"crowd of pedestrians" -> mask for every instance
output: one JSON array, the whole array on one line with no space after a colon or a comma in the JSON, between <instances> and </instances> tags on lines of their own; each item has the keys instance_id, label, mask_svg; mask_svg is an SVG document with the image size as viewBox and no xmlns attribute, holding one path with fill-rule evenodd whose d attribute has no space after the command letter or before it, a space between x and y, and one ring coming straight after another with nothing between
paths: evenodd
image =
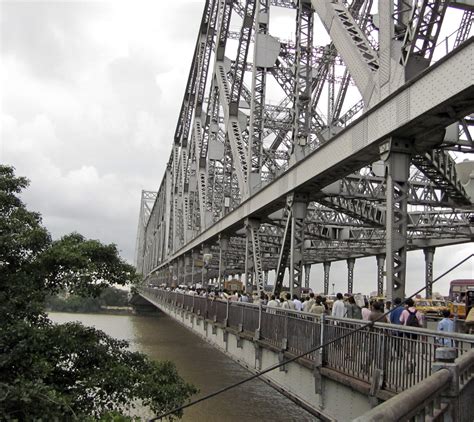
<instances>
[{"instance_id":1,"label":"crowd of pedestrians","mask_svg":"<svg viewBox=\"0 0 474 422\"><path fill-rule=\"evenodd\" d=\"M172 289L166 288L175 292L190 295L196 295L216 300L260 304L266 306L269 312L274 312L276 308L319 315L328 315L340 318L346 318L382 322L415 327L423 327L425 323L424 314L416 310L413 299L406 299L404 306L400 306L402 302L402 298L395 298L393 302L376 299L369 301L364 295L344 295L338 292L333 302L323 295L316 295L312 292L305 296L301 296L284 292L279 296L263 292L259 295L250 295L244 292L213 289L198 288L182 286ZM451 330L450 325L444 321L438 329L446 331ZM387 316L383 315L389 311L393 311Z\"/></svg>"},{"instance_id":2,"label":"crowd of pedestrians","mask_svg":"<svg viewBox=\"0 0 474 422\"><path fill-rule=\"evenodd\" d=\"M280 296L263 292L259 295L250 295L245 292L198 288L180 286L174 289L167 287L166 290L189 295L195 295L215 300L234 302L250 303L265 306L268 313L276 313L277 308L295 312L301 312L320 316L325 315L341 318L356 319L365 321L380 322L417 328L426 327L425 315L416 309L414 300L409 298L404 301L398 297L393 300L393 304L380 298L375 298L369 301L364 295L344 295L338 292L334 301L323 295L316 295L312 292L302 297L284 291ZM450 333L455 332L455 324L450 317L450 311L444 310L442 319L438 323L437 330L444 333ZM418 334L413 332L393 331L393 335L401 337L408 337L413 340L418 339ZM436 340L438 346L453 347L453 340L446 337L441 337ZM474 313L470 318L474 318Z\"/></svg>"}]
</instances>

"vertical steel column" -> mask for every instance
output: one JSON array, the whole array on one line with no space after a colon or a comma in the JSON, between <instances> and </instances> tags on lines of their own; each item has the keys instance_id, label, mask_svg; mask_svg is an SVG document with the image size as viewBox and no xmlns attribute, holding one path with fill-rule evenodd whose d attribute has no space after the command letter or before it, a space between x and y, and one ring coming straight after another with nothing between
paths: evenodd
<instances>
[{"instance_id":1,"label":"vertical steel column","mask_svg":"<svg viewBox=\"0 0 474 422\"><path fill-rule=\"evenodd\" d=\"M189 285L191 285L190 281L189 281L187 276L190 264L191 264L192 258L191 256L187 255L185 255L184 258L184 278L183 283Z\"/></svg>"},{"instance_id":2,"label":"vertical steel column","mask_svg":"<svg viewBox=\"0 0 474 422\"><path fill-rule=\"evenodd\" d=\"M219 288L223 288L226 278L227 258L227 254L229 242L229 238L224 235L220 235L219 244L220 248L219 253Z\"/></svg>"},{"instance_id":3,"label":"vertical steel column","mask_svg":"<svg viewBox=\"0 0 474 422\"><path fill-rule=\"evenodd\" d=\"M277 296L279 296L283 285L284 276L286 269L289 254L290 254L291 245L292 219L292 212L290 204L292 197L287 197L287 206L285 211L287 212L286 219L285 228L283 233L283 237L281 243L281 247L278 260L276 271L276 276L274 285L274 289L273 293Z\"/></svg>"},{"instance_id":4,"label":"vertical steel column","mask_svg":"<svg viewBox=\"0 0 474 422\"><path fill-rule=\"evenodd\" d=\"M222 288L221 283L222 265L222 248L220 244L220 235L219 238L219 255L218 274L218 286L219 290Z\"/></svg>"},{"instance_id":5,"label":"vertical steel column","mask_svg":"<svg viewBox=\"0 0 474 422\"><path fill-rule=\"evenodd\" d=\"M255 32L254 54L252 71L252 88L251 107L249 131L248 166L248 183L249 195L253 194L253 189L261 182L262 154L263 147L264 127L265 92L266 88L266 68L262 67L258 67L258 57L261 36L268 34L268 30L270 6L269 0L258 0L255 22Z\"/></svg>"},{"instance_id":6,"label":"vertical steel column","mask_svg":"<svg viewBox=\"0 0 474 422\"><path fill-rule=\"evenodd\" d=\"M387 212L386 223L386 258L387 290L386 295L388 300L392 300L396 297L405 297L406 258L407 250L407 243L406 239L408 218L407 214L408 194L408 182L411 150L409 142L401 139L396 139L392 138L385 143L380 147L381 157L385 162L386 168L386 208Z\"/></svg>"},{"instance_id":7,"label":"vertical steel column","mask_svg":"<svg viewBox=\"0 0 474 422\"><path fill-rule=\"evenodd\" d=\"M376 254L377 266L377 293L378 297L383 296L384 280L384 270L385 258L385 254L378 254L377 256Z\"/></svg>"},{"instance_id":8,"label":"vertical steel column","mask_svg":"<svg viewBox=\"0 0 474 422\"><path fill-rule=\"evenodd\" d=\"M194 285L194 275L195 261L198 257L198 254L193 251L195 250L192 250L191 253L191 262L192 260L191 267L191 285Z\"/></svg>"},{"instance_id":9,"label":"vertical steel column","mask_svg":"<svg viewBox=\"0 0 474 422\"><path fill-rule=\"evenodd\" d=\"M307 290L309 288L310 280L310 278L311 264L304 264L304 268L305 282L304 286Z\"/></svg>"},{"instance_id":10,"label":"vertical steel column","mask_svg":"<svg viewBox=\"0 0 474 422\"><path fill-rule=\"evenodd\" d=\"M310 139L311 111L312 56L313 38L313 16L314 12L310 0L297 0L296 33L295 82L294 86L292 148L290 160L290 166L304 157L304 150Z\"/></svg>"},{"instance_id":11,"label":"vertical steel column","mask_svg":"<svg viewBox=\"0 0 474 422\"><path fill-rule=\"evenodd\" d=\"M348 278L348 293L351 294L353 293L353 273L355 262L355 258L348 258L347 260L347 264L348 274L347 272Z\"/></svg>"},{"instance_id":12,"label":"vertical steel column","mask_svg":"<svg viewBox=\"0 0 474 422\"><path fill-rule=\"evenodd\" d=\"M329 293L329 278L330 272L331 262L325 262L323 263L324 273L324 290L323 288L324 295L328 295Z\"/></svg>"},{"instance_id":13,"label":"vertical steel column","mask_svg":"<svg viewBox=\"0 0 474 422\"><path fill-rule=\"evenodd\" d=\"M267 270L265 271L264 272L264 290L268 285L268 279L269 271Z\"/></svg>"},{"instance_id":14,"label":"vertical steel column","mask_svg":"<svg viewBox=\"0 0 474 422\"><path fill-rule=\"evenodd\" d=\"M435 249L434 247L423 248L423 250L425 257L425 276L426 294L426 298L431 298L433 293L432 289L433 275L433 265Z\"/></svg>"},{"instance_id":15,"label":"vertical steel column","mask_svg":"<svg viewBox=\"0 0 474 422\"><path fill-rule=\"evenodd\" d=\"M307 209L307 197L295 194L293 196L291 207L292 211L291 230L290 264L290 277L289 281L290 285L290 293L291 295L295 294L300 295L301 291L303 268L304 254L304 238L305 220Z\"/></svg>"},{"instance_id":16,"label":"vertical steel column","mask_svg":"<svg viewBox=\"0 0 474 422\"><path fill-rule=\"evenodd\" d=\"M169 265L170 275L170 285L174 287L176 287L177 283L177 274L178 266L176 261L174 261Z\"/></svg>"},{"instance_id":17,"label":"vertical steel column","mask_svg":"<svg viewBox=\"0 0 474 422\"><path fill-rule=\"evenodd\" d=\"M182 283L183 273L183 263L181 258L180 258L176 260L176 281L177 285L184 284Z\"/></svg>"},{"instance_id":18,"label":"vertical steel column","mask_svg":"<svg viewBox=\"0 0 474 422\"><path fill-rule=\"evenodd\" d=\"M251 251L251 235L247 227L246 229L246 233L245 254L245 266L244 270L245 276L245 292L250 293L252 292L252 286L253 282L252 278L253 268L253 261Z\"/></svg>"},{"instance_id":19,"label":"vertical steel column","mask_svg":"<svg viewBox=\"0 0 474 422\"><path fill-rule=\"evenodd\" d=\"M329 138L332 136L331 129L334 116L335 104L335 61L331 61L328 65L328 103L327 120L327 124L329 132L328 134Z\"/></svg>"},{"instance_id":20,"label":"vertical steel column","mask_svg":"<svg viewBox=\"0 0 474 422\"><path fill-rule=\"evenodd\" d=\"M210 246L204 245L203 248L203 258L202 277L202 281L203 287L207 287L209 278L208 277L210 261L211 261L212 257Z\"/></svg>"},{"instance_id":21,"label":"vertical steel column","mask_svg":"<svg viewBox=\"0 0 474 422\"><path fill-rule=\"evenodd\" d=\"M245 225L246 227L246 277L253 282L249 287L249 283L246 283L248 287L252 288L252 285L255 284L259 295L264 289L263 271L262 264L260 242L259 233L260 221L253 219L246 219Z\"/></svg>"}]
</instances>

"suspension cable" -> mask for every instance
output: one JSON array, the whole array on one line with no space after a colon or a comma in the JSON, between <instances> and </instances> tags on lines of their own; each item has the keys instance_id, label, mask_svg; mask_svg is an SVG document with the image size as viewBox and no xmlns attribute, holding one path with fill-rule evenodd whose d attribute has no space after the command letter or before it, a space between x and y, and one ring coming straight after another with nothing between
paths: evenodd
<instances>
[{"instance_id":1,"label":"suspension cable","mask_svg":"<svg viewBox=\"0 0 474 422\"><path fill-rule=\"evenodd\" d=\"M467 261L474 256L474 254L471 254L459 262L432 281L405 299L402 303L382 314L375 321L369 321L357 328L350 331L320 345L312 348L302 353L277 364L272 365L261 371L258 371L254 374L242 380L224 387L188 403L175 408L149 420L148 422L153 422L209 399L261 376L271 371L301 358L320 349L363 330L372 328L376 322L384 318L395 310L405 305L407 300L419 294L429 286L431 287L433 284Z\"/></svg>"}]
</instances>

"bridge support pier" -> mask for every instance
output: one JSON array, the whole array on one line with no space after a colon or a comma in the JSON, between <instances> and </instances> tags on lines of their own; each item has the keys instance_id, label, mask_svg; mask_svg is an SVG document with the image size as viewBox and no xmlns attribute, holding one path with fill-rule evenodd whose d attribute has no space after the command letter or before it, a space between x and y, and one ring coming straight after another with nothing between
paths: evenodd
<instances>
[{"instance_id":1,"label":"bridge support pier","mask_svg":"<svg viewBox=\"0 0 474 422\"><path fill-rule=\"evenodd\" d=\"M355 258L350 258L348 259L347 260L348 278L348 282L347 293L348 293L352 295L353 291L353 274L355 263Z\"/></svg>"},{"instance_id":2,"label":"bridge support pier","mask_svg":"<svg viewBox=\"0 0 474 422\"><path fill-rule=\"evenodd\" d=\"M385 254L378 254L377 256L376 254L377 266L377 294L379 297L383 296L384 284L384 270L385 258Z\"/></svg>"},{"instance_id":3,"label":"bridge support pier","mask_svg":"<svg viewBox=\"0 0 474 422\"><path fill-rule=\"evenodd\" d=\"M433 265L435 249L433 246L428 248L424 248L423 250L425 257L425 276L426 294L426 298L431 298L433 293L432 289L433 275Z\"/></svg>"},{"instance_id":4,"label":"bridge support pier","mask_svg":"<svg viewBox=\"0 0 474 422\"><path fill-rule=\"evenodd\" d=\"M329 278L330 272L331 262L328 261L323 263L324 275L324 286L323 291L325 296L327 296L329 293Z\"/></svg>"},{"instance_id":5,"label":"bridge support pier","mask_svg":"<svg viewBox=\"0 0 474 422\"><path fill-rule=\"evenodd\" d=\"M385 161L386 183L386 258L387 290L386 295L388 300L392 300L396 297L405 297L406 258L407 254L407 230L408 218L407 214L408 196L408 183L411 153L410 143L406 140L393 138L389 138L380 148L381 158Z\"/></svg>"}]
</instances>

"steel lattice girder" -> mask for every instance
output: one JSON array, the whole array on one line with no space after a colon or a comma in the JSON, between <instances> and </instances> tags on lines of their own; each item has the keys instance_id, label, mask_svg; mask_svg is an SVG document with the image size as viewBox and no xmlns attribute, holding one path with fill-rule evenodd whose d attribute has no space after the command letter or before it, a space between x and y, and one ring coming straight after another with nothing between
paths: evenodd
<instances>
[{"instance_id":1,"label":"steel lattice girder","mask_svg":"<svg viewBox=\"0 0 474 422\"><path fill-rule=\"evenodd\" d=\"M239 97L255 102L256 97L245 86L242 75L249 67L244 53L238 55L232 67L225 63L225 43L230 38L228 28L232 6L243 15L249 10L238 6L239 2L216 2L207 2L175 137L175 143L166 174L155 203L164 211L162 220L156 217L154 208L146 226L140 253L147 256L147 272L179 256L183 252L200 246L204 239L211 243L220 230L234 231L242 227L242 218L255 216L264 220L273 211L283 206L283 196L294 190L308 192L316 199L338 210L337 219L357 222L362 229L358 233L353 229L354 239L375 239L383 230L373 228L371 236L365 225L379 226L383 221L384 182L375 178L367 185L370 189L354 185L357 176L351 176L351 172L378 160L378 144L384 136L395 135L413 140L418 155L415 162L426 175L408 183L408 204L439 207L457 203L469 209L471 205L452 170L454 164L444 152L432 152L433 145L439 145L439 135L430 136L430 129L442 131L450 122L466 117L472 110L472 73L465 78L460 67L473 69L465 49L472 49L472 40L405 86L378 103L376 96L370 105L374 108L331 138L318 137L324 123L313 123L308 151L314 150L310 156L280 176L287 166L291 146L286 119L278 120L295 107L289 100L283 100L280 108L259 105L264 112L265 130L262 139L275 133L279 144L274 148L265 141L263 148L265 169L261 174L264 181L278 180L245 200L240 210L239 205L248 193L246 165L248 166L248 134L238 111L236 120L229 119L230 90L234 92L234 105ZM336 38L351 38L371 73L377 73L378 61L366 54L368 44L373 51L369 28L362 23L367 10L357 15L351 8L361 6L363 2L352 2L349 6L335 9L326 1L322 1L331 9L331 19L335 19L344 27L331 33L336 46L341 44ZM359 65L347 63L347 69L341 80L340 99L333 104L333 126L344 125L365 106L359 101L337 120L344 101L344 87ZM441 236L446 243L451 235L454 242L461 241L459 236L469 236L465 229L457 232L433 223L430 229L418 228L417 236ZM324 55L325 47L315 47L309 61L322 69L338 56L338 50ZM205 75L211 62L209 53L215 54L215 62L208 103L203 99ZM451 87L444 87L426 99L427 88L449 79L439 70L444 67L456 83ZM314 222L308 226L319 239L330 239L331 225L327 222L323 225ZM289 67L297 60L290 42L281 49L287 51L277 60ZM239 40L238 51L244 52L253 37L247 21L242 24L245 40ZM339 179L341 186L338 194L322 195L324 187ZM324 77L312 80L313 99L321 95L322 80L329 81ZM215 158L215 141L224 145L223 160ZM297 3L272 1L271 4L295 8ZM363 77L353 78L360 89ZM201 233L213 222L217 223L207 233ZM245 217L235 219L233 209ZM319 169L315 172L308 164L308 160ZM354 40L363 33L367 40ZM233 127L238 133L229 139ZM288 73L291 85L294 74ZM341 53L340 57L347 59L347 53ZM360 198L354 202L350 194Z\"/></svg>"}]
</instances>

